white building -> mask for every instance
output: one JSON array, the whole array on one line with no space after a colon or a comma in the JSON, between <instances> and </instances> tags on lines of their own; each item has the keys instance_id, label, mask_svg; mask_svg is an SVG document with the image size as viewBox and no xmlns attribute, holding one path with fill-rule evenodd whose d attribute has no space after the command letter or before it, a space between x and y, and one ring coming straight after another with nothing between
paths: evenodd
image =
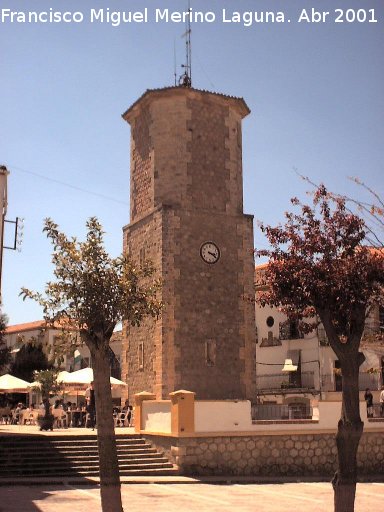
<instances>
[{"instance_id":1,"label":"white building","mask_svg":"<svg viewBox=\"0 0 384 512\"><path fill-rule=\"evenodd\" d=\"M276 308L267 306L263 307L256 303L256 320L257 332L256 363L257 403L270 404L269 410L263 406L264 414L276 415L285 410L297 410L298 415L309 416L311 406L318 400L341 401L341 377L337 357L329 345L324 330L321 326L309 334L302 334L295 322L288 322L286 316ZM367 345L362 347L366 359L360 369L359 386L362 400L366 388L370 388L374 395L374 402L378 402L379 391L384 382L384 347L376 345ZM378 332L384 329L384 309L377 307L370 315L367 321L367 332ZM268 284L265 279L265 271L267 264L257 266L255 270L256 294L268 288ZM281 405L287 406L287 409L281 409Z\"/></svg>"},{"instance_id":2,"label":"white building","mask_svg":"<svg viewBox=\"0 0 384 512\"><path fill-rule=\"evenodd\" d=\"M4 338L8 348L9 346L14 357L24 344L37 339L41 342L49 357L50 351L54 345L63 343L61 329L51 328L45 329L42 335L42 329L45 323L41 320L33 322L7 326ZM86 345L80 345L67 353L64 357L63 363L61 365L60 369L70 371L75 371L85 367L92 366L92 363L89 350ZM111 341L111 370L112 376L120 379L121 336L121 331L116 331L113 335Z\"/></svg>"},{"instance_id":3,"label":"white building","mask_svg":"<svg viewBox=\"0 0 384 512\"><path fill-rule=\"evenodd\" d=\"M48 328L43 331L44 321L38 321L8 326L6 329L4 338L8 347L10 347L12 356L15 357L23 345L29 342L33 342L37 340L42 343L43 349L50 358L50 351L54 345L63 343L61 328ZM60 370L65 370L71 372L87 367L92 367L92 361L88 347L84 345L80 345L70 350L64 355ZM112 337L110 345L110 353L111 375L116 378L121 379L121 369L120 364L122 331L116 331ZM112 396L116 404L120 404L122 393L122 389L118 387L112 390ZM80 389L74 393L66 392L66 400L78 401L78 397L84 394ZM31 401L36 402L36 396L32 394ZM76 335L76 331L72 331Z\"/></svg>"}]
</instances>

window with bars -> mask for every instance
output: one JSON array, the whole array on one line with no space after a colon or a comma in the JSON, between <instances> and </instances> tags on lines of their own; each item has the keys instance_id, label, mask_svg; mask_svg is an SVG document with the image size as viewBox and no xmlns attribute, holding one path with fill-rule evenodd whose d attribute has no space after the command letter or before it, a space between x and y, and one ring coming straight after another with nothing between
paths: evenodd
<instances>
[{"instance_id":1,"label":"window with bars","mask_svg":"<svg viewBox=\"0 0 384 512\"><path fill-rule=\"evenodd\" d=\"M144 264L146 260L146 251L145 247L143 247L140 249L139 258L139 262L140 266L144 266Z\"/></svg>"},{"instance_id":2,"label":"window with bars","mask_svg":"<svg viewBox=\"0 0 384 512\"><path fill-rule=\"evenodd\" d=\"M280 323L279 327L279 331L280 339L284 340L295 339L299 339L303 338L303 333L300 331L298 322L294 320L293 321L289 320Z\"/></svg>"},{"instance_id":3,"label":"window with bars","mask_svg":"<svg viewBox=\"0 0 384 512\"><path fill-rule=\"evenodd\" d=\"M144 343L142 342L140 342L138 346L138 366L139 370L143 370L144 368Z\"/></svg>"},{"instance_id":4,"label":"window with bars","mask_svg":"<svg viewBox=\"0 0 384 512\"><path fill-rule=\"evenodd\" d=\"M205 344L205 355L206 365L209 366L215 366L216 362L216 341L212 340L207 340Z\"/></svg>"},{"instance_id":5,"label":"window with bars","mask_svg":"<svg viewBox=\"0 0 384 512\"><path fill-rule=\"evenodd\" d=\"M321 323L317 328L317 333L319 341L319 342L322 346L329 345L329 342L323 325Z\"/></svg>"}]
</instances>

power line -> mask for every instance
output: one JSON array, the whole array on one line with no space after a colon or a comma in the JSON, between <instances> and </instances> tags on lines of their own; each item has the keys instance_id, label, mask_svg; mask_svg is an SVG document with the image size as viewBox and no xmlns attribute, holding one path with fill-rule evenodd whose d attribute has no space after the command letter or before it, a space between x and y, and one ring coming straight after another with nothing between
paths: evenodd
<instances>
[{"instance_id":1,"label":"power line","mask_svg":"<svg viewBox=\"0 0 384 512\"><path fill-rule=\"evenodd\" d=\"M17 166L13 166L12 164L8 164L8 169L19 171L28 174L32 175L41 179L65 186L84 193L95 196L124 205L129 205L129 203L103 194L91 191L81 187L64 182L44 175L31 171L26 170L21 168Z\"/></svg>"}]
</instances>

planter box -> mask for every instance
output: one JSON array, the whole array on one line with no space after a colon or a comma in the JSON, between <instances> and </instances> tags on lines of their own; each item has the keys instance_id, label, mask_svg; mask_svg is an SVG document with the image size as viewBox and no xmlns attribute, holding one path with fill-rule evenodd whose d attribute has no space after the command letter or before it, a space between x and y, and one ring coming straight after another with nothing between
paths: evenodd
<instances>
[{"instance_id":1,"label":"planter box","mask_svg":"<svg viewBox=\"0 0 384 512\"><path fill-rule=\"evenodd\" d=\"M41 431L43 430L47 431L49 430L53 431L54 416L51 414L47 416L38 416L37 421L38 426L39 426Z\"/></svg>"}]
</instances>

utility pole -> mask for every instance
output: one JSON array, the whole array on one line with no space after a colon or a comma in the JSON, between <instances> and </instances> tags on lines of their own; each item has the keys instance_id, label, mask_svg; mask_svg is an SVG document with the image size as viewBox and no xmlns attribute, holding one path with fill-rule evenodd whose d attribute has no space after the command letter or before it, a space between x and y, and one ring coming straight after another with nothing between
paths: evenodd
<instances>
[{"instance_id":1,"label":"utility pole","mask_svg":"<svg viewBox=\"0 0 384 512\"><path fill-rule=\"evenodd\" d=\"M0 305L1 303L1 295L2 273L3 252L4 236L4 230L5 218L7 211L7 177L9 172L5 166L0 166Z\"/></svg>"}]
</instances>

